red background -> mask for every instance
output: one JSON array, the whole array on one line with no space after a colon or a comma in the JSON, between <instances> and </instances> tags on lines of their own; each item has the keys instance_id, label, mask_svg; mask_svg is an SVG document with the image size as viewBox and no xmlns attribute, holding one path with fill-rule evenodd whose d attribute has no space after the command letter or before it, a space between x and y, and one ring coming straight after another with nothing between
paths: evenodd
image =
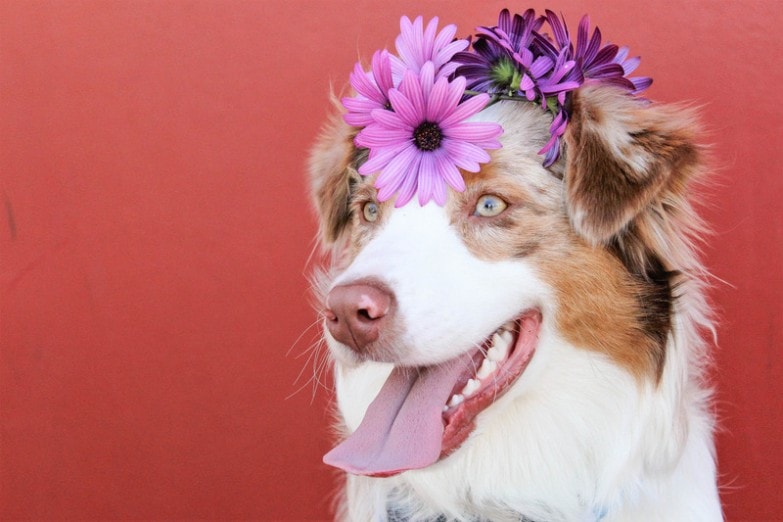
<instances>
[{"instance_id":1,"label":"red background","mask_svg":"<svg viewBox=\"0 0 783 522\"><path fill-rule=\"evenodd\" d=\"M468 35L476 25L493 24L503 3L464 1L206 2L202 1L46 2L4 0L0 8L0 519L327 519L335 475L319 462L329 443L328 389L308 381L313 374L311 345L317 333L305 273L316 227L306 198L305 154L329 110L329 87L342 88L357 57L393 43L400 14L438 16ZM705 248L705 261L716 277L713 297L720 315L714 375L722 427L717 440L725 508L729 520L772 520L783 514L782 379L783 154L781 105L783 10L776 1L609 2L566 0L553 5L575 25L585 11L612 41L625 43L644 58L639 72L656 78L649 97L664 101L689 100L701 105L719 170L704 213L716 232Z\"/></svg>"}]
</instances>

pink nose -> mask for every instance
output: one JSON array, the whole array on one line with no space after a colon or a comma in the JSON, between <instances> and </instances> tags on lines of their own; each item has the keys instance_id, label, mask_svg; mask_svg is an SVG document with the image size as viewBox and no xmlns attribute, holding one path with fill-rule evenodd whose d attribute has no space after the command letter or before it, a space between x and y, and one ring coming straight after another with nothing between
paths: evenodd
<instances>
[{"instance_id":1,"label":"pink nose","mask_svg":"<svg viewBox=\"0 0 783 522\"><path fill-rule=\"evenodd\" d=\"M377 285L361 283L336 286L330 291L327 297L325 314L327 327L334 338L359 353L365 352L368 345L378 339L384 325L388 323L393 313L393 306L394 300L391 292Z\"/></svg>"}]
</instances>

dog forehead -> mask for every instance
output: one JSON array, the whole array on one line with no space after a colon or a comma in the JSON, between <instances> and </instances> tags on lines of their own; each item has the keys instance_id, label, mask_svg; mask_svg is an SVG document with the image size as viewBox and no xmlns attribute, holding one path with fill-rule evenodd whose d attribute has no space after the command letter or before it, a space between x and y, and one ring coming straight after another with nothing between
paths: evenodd
<instances>
[{"instance_id":1,"label":"dog forehead","mask_svg":"<svg viewBox=\"0 0 783 522\"><path fill-rule=\"evenodd\" d=\"M509 182L517 184L518 188L526 190L534 198L549 206L559 205L562 194L563 162L559 161L547 168L543 164L544 157L540 152L550 138L549 129L553 117L534 104L515 101L504 101L495 104L475 115L470 121L499 123L503 129L503 133L500 137L501 148L489 152L491 160L482 166L478 173L463 172L463 177L467 186L477 185L491 193L494 187Z\"/></svg>"},{"instance_id":2,"label":"dog forehead","mask_svg":"<svg viewBox=\"0 0 783 522\"><path fill-rule=\"evenodd\" d=\"M503 132L499 139L502 145L500 149L493 151L493 155L506 160L523 157L534 159L541 165L544 157L538 154L550 138L549 127L552 121L552 115L541 110L540 106L534 104L515 101L501 101L490 106L471 117L470 121L497 123L503 128Z\"/></svg>"}]
</instances>

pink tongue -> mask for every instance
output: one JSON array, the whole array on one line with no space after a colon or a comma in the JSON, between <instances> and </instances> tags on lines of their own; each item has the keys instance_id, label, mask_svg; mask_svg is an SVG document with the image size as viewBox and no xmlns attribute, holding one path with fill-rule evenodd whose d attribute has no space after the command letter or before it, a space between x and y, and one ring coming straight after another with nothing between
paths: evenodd
<instances>
[{"instance_id":1,"label":"pink tongue","mask_svg":"<svg viewBox=\"0 0 783 522\"><path fill-rule=\"evenodd\" d=\"M443 364L416 369L395 367L378 395L370 405L362 422L354 433L323 457L325 463L355 474L377 476L389 476L411 469L423 468L437 461L440 457L444 428L442 417L443 408L452 393L454 384L470 363L470 355Z\"/></svg>"}]
</instances>

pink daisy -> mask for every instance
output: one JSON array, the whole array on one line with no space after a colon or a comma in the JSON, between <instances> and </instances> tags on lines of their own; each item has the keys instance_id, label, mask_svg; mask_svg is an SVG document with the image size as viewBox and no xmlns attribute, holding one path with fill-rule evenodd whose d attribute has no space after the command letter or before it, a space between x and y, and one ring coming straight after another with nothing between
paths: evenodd
<instances>
[{"instance_id":1,"label":"pink daisy","mask_svg":"<svg viewBox=\"0 0 783 522\"><path fill-rule=\"evenodd\" d=\"M466 84L464 77L458 77L450 82L444 77L436 79L434 63L428 62L422 66L420 75L407 70L398 88L391 88L388 92L391 109L376 109L371 112L373 122L365 127L355 138L356 145L370 149L369 158L358 170L363 176L380 172L375 182L379 201L385 201L397 192L396 207L404 206L417 192L420 206L432 200L443 206L447 198L447 185L460 192L465 190L465 184L459 169L478 173L481 164L491 159L485 149L497 149L501 146L497 138L502 134L502 127L494 123L465 121L484 108L491 98L486 94L480 94L461 102Z\"/></svg>"},{"instance_id":2,"label":"pink daisy","mask_svg":"<svg viewBox=\"0 0 783 522\"><path fill-rule=\"evenodd\" d=\"M360 63L356 64L354 70L350 76L350 82L357 94L356 96L343 98L342 103L348 111L344 116L344 120L350 125L358 127L366 126L373 122L371 115L372 110L389 108L388 92L393 86L391 63L389 53L384 50L374 52L370 73L364 71Z\"/></svg>"}]
</instances>

